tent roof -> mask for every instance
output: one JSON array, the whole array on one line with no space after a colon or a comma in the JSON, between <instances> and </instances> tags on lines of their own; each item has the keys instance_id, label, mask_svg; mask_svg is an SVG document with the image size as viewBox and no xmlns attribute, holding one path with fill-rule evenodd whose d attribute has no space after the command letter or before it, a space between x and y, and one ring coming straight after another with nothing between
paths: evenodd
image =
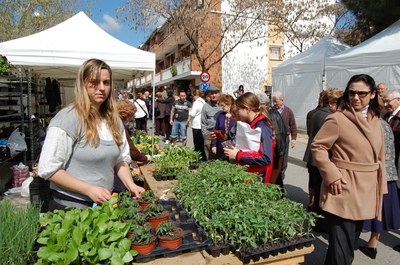
<instances>
[{"instance_id":1,"label":"tent roof","mask_svg":"<svg viewBox=\"0 0 400 265\"><path fill-rule=\"evenodd\" d=\"M91 58L97 58L103 60L109 64L113 71L113 78L116 79L131 80L137 71L153 71L155 68L155 54L135 48L116 39L100 28L83 12L79 13L63 22L53 27L35 34L17 39L0 43L0 54L5 55L12 64L18 66L25 66L32 69L34 74L38 74L44 77L50 76L55 78L64 79L72 79L76 78L77 71L84 61Z\"/></svg>"},{"instance_id":2,"label":"tent roof","mask_svg":"<svg viewBox=\"0 0 400 265\"><path fill-rule=\"evenodd\" d=\"M400 58L400 20L399 20L384 30L358 45L339 54L327 59L327 69L331 70L347 68L364 68L368 66L378 66L399 64Z\"/></svg>"},{"instance_id":3,"label":"tent roof","mask_svg":"<svg viewBox=\"0 0 400 265\"><path fill-rule=\"evenodd\" d=\"M293 57L274 67L273 68L273 73L280 74L284 74L284 75L297 73L318 71L319 72L323 71L326 58L343 51L349 48L349 46L341 42L335 38L329 35L326 35L320 40L308 49L305 51Z\"/></svg>"}]
</instances>

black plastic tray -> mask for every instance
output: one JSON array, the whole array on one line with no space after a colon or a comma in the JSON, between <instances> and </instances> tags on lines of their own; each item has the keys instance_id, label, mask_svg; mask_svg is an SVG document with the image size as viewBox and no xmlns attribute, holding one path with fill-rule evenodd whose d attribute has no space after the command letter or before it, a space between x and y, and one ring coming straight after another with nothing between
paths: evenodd
<instances>
[{"instance_id":1,"label":"black plastic tray","mask_svg":"<svg viewBox=\"0 0 400 265\"><path fill-rule=\"evenodd\" d=\"M153 173L153 177L158 181L161 181L172 180L176 179L176 176L171 176L157 175L157 173Z\"/></svg>"},{"instance_id":2,"label":"black plastic tray","mask_svg":"<svg viewBox=\"0 0 400 265\"><path fill-rule=\"evenodd\" d=\"M212 245L212 240L208 237L203 229L196 223L195 219L190 216L175 199L169 199L168 201L160 200L157 202L161 205L170 213L170 220L175 223L178 227L182 228L184 233L183 244L176 249L170 249L164 248L157 246L155 250L154 250L148 254L138 254L134 259L135 262L147 262L159 258L172 257L180 255L184 253L201 251L206 249Z\"/></svg>"}]
</instances>

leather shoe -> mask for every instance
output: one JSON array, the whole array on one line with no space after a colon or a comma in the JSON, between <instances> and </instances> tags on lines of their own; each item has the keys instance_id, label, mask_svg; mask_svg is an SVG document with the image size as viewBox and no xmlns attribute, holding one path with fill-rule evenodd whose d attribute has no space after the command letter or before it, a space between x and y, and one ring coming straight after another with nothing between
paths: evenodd
<instances>
[{"instance_id":1,"label":"leather shoe","mask_svg":"<svg viewBox=\"0 0 400 265\"><path fill-rule=\"evenodd\" d=\"M377 251L377 249L375 248L373 248L365 246L361 246L360 245L359 250L367 256L372 259L376 259Z\"/></svg>"},{"instance_id":2,"label":"leather shoe","mask_svg":"<svg viewBox=\"0 0 400 265\"><path fill-rule=\"evenodd\" d=\"M400 252L400 245L397 245L393 247L394 250L398 252Z\"/></svg>"}]
</instances>

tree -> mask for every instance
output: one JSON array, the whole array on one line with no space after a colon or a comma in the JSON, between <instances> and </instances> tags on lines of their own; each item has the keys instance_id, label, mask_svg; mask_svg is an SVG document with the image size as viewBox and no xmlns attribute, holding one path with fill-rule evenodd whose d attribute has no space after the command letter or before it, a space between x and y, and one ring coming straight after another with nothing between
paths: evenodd
<instances>
[{"instance_id":1,"label":"tree","mask_svg":"<svg viewBox=\"0 0 400 265\"><path fill-rule=\"evenodd\" d=\"M18 1L8 0L0 1L0 10L2 10L2 25L0 28L0 42L1 42L26 36L46 29L56 25L70 17L73 16L80 7L81 3L77 0L22 0Z\"/></svg>"},{"instance_id":2,"label":"tree","mask_svg":"<svg viewBox=\"0 0 400 265\"><path fill-rule=\"evenodd\" d=\"M160 25L160 21L167 21L172 31L179 30L187 37L198 60L203 70L207 70L220 61L241 43L250 42L265 42L268 35L275 34L283 34L295 49L295 53L303 51L326 34L332 33L335 24L334 17L336 10L333 0L227 0L223 1L219 0L128 0L126 4L118 9L119 18L128 22L132 29L154 30L156 25ZM270 24L270 32L265 28ZM216 40L211 42L201 40ZM225 6L221 12L221 5Z\"/></svg>"},{"instance_id":3,"label":"tree","mask_svg":"<svg viewBox=\"0 0 400 265\"><path fill-rule=\"evenodd\" d=\"M369 38L383 30L395 22L400 18L400 6L398 0L376 0L372 1L368 0L342 0L343 4L351 11L355 18L355 22L351 26L352 33L359 37L354 40L354 39L349 38L349 41L353 41L355 45L356 44L365 40Z\"/></svg>"}]
</instances>

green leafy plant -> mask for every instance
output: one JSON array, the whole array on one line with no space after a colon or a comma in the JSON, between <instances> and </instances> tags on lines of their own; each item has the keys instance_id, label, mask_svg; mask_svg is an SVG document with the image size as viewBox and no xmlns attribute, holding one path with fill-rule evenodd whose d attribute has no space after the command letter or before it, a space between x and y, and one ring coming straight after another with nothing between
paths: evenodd
<instances>
[{"instance_id":1,"label":"green leafy plant","mask_svg":"<svg viewBox=\"0 0 400 265\"><path fill-rule=\"evenodd\" d=\"M32 204L29 205L25 208L17 208L7 200L0 201L0 264L27 264L32 262L33 246L38 234L39 227L38 222L40 210L40 205Z\"/></svg>"},{"instance_id":2,"label":"green leafy plant","mask_svg":"<svg viewBox=\"0 0 400 265\"><path fill-rule=\"evenodd\" d=\"M172 76L176 76L178 73L177 66L174 64L173 64L170 69L171 74Z\"/></svg>"},{"instance_id":3,"label":"green leafy plant","mask_svg":"<svg viewBox=\"0 0 400 265\"><path fill-rule=\"evenodd\" d=\"M106 202L101 206L84 210L78 209L71 209L66 212L57 210L53 212L49 212L39 219L40 222L46 223L46 226L39 236L37 242L42 245L37 252L38 258L37 264L97 264L101 263L110 264L124 264L133 260L133 256L137 255L137 251L131 250L131 241L126 237L130 224L119 221L124 212L122 208L113 208L113 204L117 203L117 198L111 197L110 201Z\"/></svg>"},{"instance_id":4,"label":"green leafy plant","mask_svg":"<svg viewBox=\"0 0 400 265\"><path fill-rule=\"evenodd\" d=\"M124 212L122 216L122 220L129 220L135 217L138 213L138 204L136 205L130 205L124 208Z\"/></svg>"},{"instance_id":5,"label":"green leafy plant","mask_svg":"<svg viewBox=\"0 0 400 265\"><path fill-rule=\"evenodd\" d=\"M132 233L131 237L130 238L132 242L145 244L149 244L151 241L152 235L149 227L144 225L133 224L130 228L130 230Z\"/></svg>"},{"instance_id":6,"label":"green leafy plant","mask_svg":"<svg viewBox=\"0 0 400 265\"><path fill-rule=\"evenodd\" d=\"M135 208L139 207L139 204L137 200L133 198L131 193L127 191L123 192L120 192L118 196L119 206L123 208L128 208L132 207Z\"/></svg>"},{"instance_id":7,"label":"green leafy plant","mask_svg":"<svg viewBox=\"0 0 400 265\"><path fill-rule=\"evenodd\" d=\"M201 156L199 152L195 151L192 147L170 146L166 147L166 153L162 156L154 159L155 163L155 170L154 174L158 175L167 176L175 176L181 171L189 168L193 164L198 164L200 160Z\"/></svg>"},{"instance_id":8,"label":"green leafy plant","mask_svg":"<svg viewBox=\"0 0 400 265\"><path fill-rule=\"evenodd\" d=\"M152 203L148 205L144 210L145 215L149 218L154 217L163 212L163 207L160 205L153 203Z\"/></svg>"},{"instance_id":9,"label":"green leafy plant","mask_svg":"<svg viewBox=\"0 0 400 265\"><path fill-rule=\"evenodd\" d=\"M153 190L147 190L143 192L142 191L141 196L139 200L141 202L146 202L155 203L156 201L155 195Z\"/></svg>"},{"instance_id":10,"label":"green leafy plant","mask_svg":"<svg viewBox=\"0 0 400 265\"><path fill-rule=\"evenodd\" d=\"M173 236L174 234L174 226L173 222L169 221L167 222L161 222L158 226L157 231L157 235L164 235Z\"/></svg>"},{"instance_id":11,"label":"green leafy plant","mask_svg":"<svg viewBox=\"0 0 400 265\"><path fill-rule=\"evenodd\" d=\"M4 73L6 74L11 72L12 68L12 67L6 56L2 56L0 53L0 73Z\"/></svg>"},{"instance_id":12,"label":"green leafy plant","mask_svg":"<svg viewBox=\"0 0 400 265\"><path fill-rule=\"evenodd\" d=\"M176 196L183 206L201 225L216 244L225 243L240 249L254 249L265 244L277 241L289 241L293 238L309 235L315 220L315 214L310 214L305 211L303 205L287 199L282 199L282 191L279 186L272 184L264 184L258 181L255 174L245 172L246 168L239 165L234 165L226 161L214 161L201 164L197 171L182 170L177 176L179 183L173 187Z\"/></svg>"}]
</instances>

